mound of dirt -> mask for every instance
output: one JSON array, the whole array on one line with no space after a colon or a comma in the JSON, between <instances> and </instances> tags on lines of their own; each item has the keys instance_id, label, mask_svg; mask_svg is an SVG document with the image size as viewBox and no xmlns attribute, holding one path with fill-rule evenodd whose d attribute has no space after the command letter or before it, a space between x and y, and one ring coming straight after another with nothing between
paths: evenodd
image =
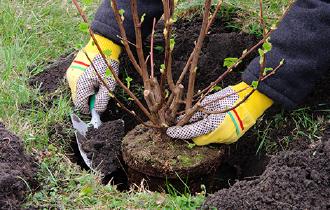
<instances>
[{"instance_id":1,"label":"mound of dirt","mask_svg":"<svg viewBox=\"0 0 330 210\"><path fill-rule=\"evenodd\" d=\"M302 151L288 151L282 152L277 156L273 157L262 175L256 179L251 181L239 181L228 189L224 189L208 197L202 209L211 209L214 207L218 209L329 209L330 207L330 142L329 132L324 140L312 148Z\"/></svg>"},{"instance_id":2,"label":"mound of dirt","mask_svg":"<svg viewBox=\"0 0 330 210\"><path fill-rule=\"evenodd\" d=\"M35 188L37 183L34 178L37 172L37 167L34 163L34 159L30 156L26 155L24 150L22 140L16 136L5 129L4 125L0 122L0 209L19 209L20 205L24 202L25 196L28 190Z\"/></svg>"},{"instance_id":3,"label":"mound of dirt","mask_svg":"<svg viewBox=\"0 0 330 210\"><path fill-rule=\"evenodd\" d=\"M223 146L213 146L195 147L182 140L172 139L156 130L143 125L139 125L124 137L122 147L123 159L129 168L128 173L128 178L130 183L139 185L143 179L145 179L150 189L155 190L165 189L166 183L172 184L176 189L180 189L184 179L191 192L199 192L202 184L206 185L207 187L213 183L214 174L218 166L220 165L224 151Z\"/></svg>"},{"instance_id":4,"label":"mound of dirt","mask_svg":"<svg viewBox=\"0 0 330 210\"><path fill-rule=\"evenodd\" d=\"M122 120L112 121L103 123L98 129L91 128L87 133L86 137L87 141L85 142L81 142L83 150L87 153L87 157L92 161L92 167L98 170L104 175L108 175L120 169L121 167L120 158L121 160L121 155L120 151L122 139L124 135L124 124Z\"/></svg>"},{"instance_id":5,"label":"mound of dirt","mask_svg":"<svg viewBox=\"0 0 330 210\"><path fill-rule=\"evenodd\" d=\"M40 91L41 93L45 93L54 92L60 85L64 78L67 68L69 67L73 60L76 54L76 52L74 52L68 55L64 56L63 56L58 60L52 63L48 66L46 67L44 71L31 78L29 81L29 85L35 87L40 87Z\"/></svg>"}]
</instances>

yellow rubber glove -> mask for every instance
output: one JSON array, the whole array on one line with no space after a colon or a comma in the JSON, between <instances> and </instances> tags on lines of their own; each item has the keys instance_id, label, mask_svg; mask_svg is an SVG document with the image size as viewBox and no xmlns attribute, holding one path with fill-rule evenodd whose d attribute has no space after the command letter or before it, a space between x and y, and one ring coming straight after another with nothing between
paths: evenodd
<instances>
[{"instance_id":1,"label":"yellow rubber glove","mask_svg":"<svg viewBox=\"0 0 330 210\"><path fill-rule=\"evenodd\" d=\"M116 84L113 78L105 78L105 72L107 67L99 52L91 39L88 43L84 48L85 49L79 51L76 57L68 69L66 73L66 77L70 87L73 101L76 107L82 112L86 114L89 113L89 96L96 94L95 101L95 109L97 112L101 112L105 111L107 105L110 98L108 91L99 80L91 64L86 56L83 52L83 50L87 53L96 68L102 77L106 79L107 83L112 90L115 88ZM108 53L105 53L110 64L118 75L119 61L119 56L121 52L121 47L106 38L99 35L95 35L95 37L103 51ZM96 93L96 88L100 90Z\"/></svg>"},{"instance_id":2,"label":"yellow rubber glove","mask_svg":"<svg viewBox=\"0 0 330 210\"><path fill-rule=\"evenodd\" d=\"M189 125L172 127L167 130L167 134L173 138L186 139L193 139L196 145L205 145L213 143L219 143L228 144L236 142L246 131L254 125L256 121L273 103L271 99L258 91L255 91L246 101L230 112L215 114L207 114L204 112L197 112L192 118ZM205 110L211 112L225 110L238 104L253 88L243 82L242 82L237 85L228 87L216 93L206 97L202 102L202 106L208 104L205 108ZM223 98L220 100L215 100L218 98ZM224 98L223 97L229 95L231 95ZM238 92L244 89L244 91Z\"/></svg>"}]
</instances>

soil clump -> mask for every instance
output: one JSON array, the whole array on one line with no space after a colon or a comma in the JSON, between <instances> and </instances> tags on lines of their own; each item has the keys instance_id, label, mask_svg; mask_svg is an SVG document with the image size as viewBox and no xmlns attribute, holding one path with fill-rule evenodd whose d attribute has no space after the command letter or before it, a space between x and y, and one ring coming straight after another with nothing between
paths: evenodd
<instances>
[{"instance_id":1,"label":"soil clump","mask_svg":"<svg viewBox=\"0 0 330 210\"><path fill-rule=\"evenodd\" d=\"M295 150L282 152L277 156L272 157L270 162L261 176L251 181L240 181L236 183L228 189L224 189L208 197L202 209L212 209L213 206L219 209L330 209L330 167L329 163L330 159L330 139L329 130L325 136L322 141L310 148L304 151Z\"/></svg>"},{"instance_id":2,"label":"soil clump","mask_svg":"<svg viewBox=\"0 0 330 210\"><path fill-rule=\"evenodd\" d=\"M29 85L34 87L38 87L41 89L39 89L41 93L50 93L55 91L60 85L63 82L66 71L72 62L77 52L73 52L72 54L66 55L63 56L56 61L47 66L44 71L36 75L29 80Z\"/></svg>"},{"instance_id":3,"label":"soil clump","mask_svg":"<svg viewBox=\"0 0 330 210\"><path fill-rule=\"evenodd\" d=\"M22 140L18 137L5 129L4 125L0 123L0 188L0 209L20 209L20 205L24 202L26 195L28 191L35 188L37 184L35 178L37 171L37 167L35 163L33 158L29 156L25 153Z\"/></svg>"},{"instance_id":4,"label":"soil clump","mask_svg":"<svg viewBox=\"0 0 330 210\"><path fill-rule=\"evenodd\" d=\"M216 146L192 147L186 141L172 139L154 129L148 128L143 125L139 125L124 137L122 147L123 158L128 167L128 177L129 183L139 185L144 178L150 190L157 190L166 189L166 184L171 184L176 189L181 191L185 190L184 181L191 192L200 192L202 183L208 187L213 184L213 180L214 174L221 162L221 157L223 156L224 150L222 146Z\"/></svg>"},{"instance_id":5,"label":"soil clump","mask_svg":"<svg viewBox=\"0 0 330 210\"><path fill-rule=\"evenodd\" d=\"M124 121L120 120L104 122L98 129L90 128L87 133L85 142L81 142L82 148L86 153L88 158L92 161L92 167L103 174L105 176L110 174L122 168L120 163L121 155L121 145L122 139L124 135Z\"/></svg>"}]
</instances>

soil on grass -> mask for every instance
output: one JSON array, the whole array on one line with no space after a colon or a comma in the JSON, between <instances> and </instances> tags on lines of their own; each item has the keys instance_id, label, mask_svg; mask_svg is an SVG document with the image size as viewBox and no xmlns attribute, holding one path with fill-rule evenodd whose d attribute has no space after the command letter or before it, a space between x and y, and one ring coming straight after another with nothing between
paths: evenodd
<instances>
[{"instance_id":1,"label":"soil on grass","mask_svg":"<svg viewBox=\"0 0 330 210\"><path fill-rule=\"evenodd\" d=\"M25 153L22 140L12 133L5 129L4 125L0 122L0 209L20 209L20 205L24 202L26 195L30 190L35 188L37 184L35 178L37 171L37 167L34 163L34 159Z\"/></svg>"},{"instance_id":2,"label":"soil on grass","mask_svg":"<svg viewBox=\"0 0 330 210\"><path fill-rule=\"evenodd\" d=\"M253 36L236 31L229 30L223 27L225 23L217 20L209 35L207 36L202 51L199 66L197 85L196 90L205 87L225 70L223 66L223 59L227 57L237 57L241 55L242 51L254 45L258 39ZM266 167L270 158L262 151L257 152L260 142L257 141L259 135L255 132L249 130L237 143L225 147L225 153L220 167L216 176L218 180L217 185L218 189L224 187L228 188L238 180L247 179L251 180L262 174ZM175 23L175 30L177 35L176 42L173 54L173 68L174 78L177 78L194 46L194 42L198 36L201 18L195 17L189 21L185 20L180 20ZM310 108L309 114L320 116L324 116L324 112L318 111L329 109L330 94L323 94L329 90L330 73L325 78L320 81L311 96L306 99L306 103ZM122 119L125 121L125 133L133 129L138 123L136 119L118 107L114 101L110 100L107 111L101 116L104 122L111 120ZM127 56L123 53L121 57L120 71L120 76L124 82L125 78L128 74L133 80L131 86L132 91L142 100L142 83L130 64ZM282 125L272 131L269 135L279 148L275 153L283 148L282 137L289 136L293 133L296 128L296 123L294 119L290 119ZM52 77L46 75L51 74L62 81L67 67L63 64L70 65L71 61L66 61L61 58L57 68L48 68L43 75L39 75L42 82L48 78L49 83L53 82ZM223 87L239 82L241 73L249 62L256 54L253 54L248 58L220 84ZM117 88L115 94L140 116L142 114L136 106L120 88ZM291 149L303 151L310 145L310 139L301 137L298 141L294 140L292 145L287 148ZM154 46L163 46L161 22L157 29ZM163 54L160 47L155 51L156 69L163 63ZM281 110L275 107L268 111L263 121L266 122ZM257 129L262 132L267 129L267 123L262 123ZM144 45L149 46L148 39ZM145 52L149 51L148 46ZM57 89L55 87L49 90ZM60 81L57 85L61 85Z\"/></svg>"},{"instance_id":3,"label":"soil on grass","mask_svg":"<svg viewBox=\"0 0 330 210\"><path fill-rule=\"evenodd\" d=\"M208 197L203 207L205 209L211 209L215 207L218 209L330 209L330 167L329 163L330 159L330 134L328 133L321 142L306 150L302 151L286 151L282 152L277 156L273 157L264 172L261 176L251 181L239 181L228 189L224 189Z\"/></svg>"},{"instance_id":4,"label":"soil on grass","mask_svg":"<svg viewBox=\"0 0 330 210\"><path fill-rule=\"evenodd\" d=\"M76 54L76 52L71 53L71 54L63 56L58 60L52 63L45 68L45 70L31 78L29 81L29 85L39 88L40 92L43 93L47 93L54 92L60 85L63 82L66 71L72 62Z\"/></svg>"},{"instance_id":5,"label":"soil on grass","mask_svg":"<svg viewBox=\"0 0 330 210\"><path fill-rule=\"evenodd\" d=\"M129 182L132 184L140 184L143 178L145 179L150 190L156 190L165 189L166 183L170 183L178 190L182 189L183 182L186 181L190 192L200 192L202 184L206 185L208 190L213 182L214 173L220 164L224 151L223 146L213 146L195 147L182 140L178 140L172 139L158 131L144 126L145 125L139 125L124 137L122 147L123 159L129 168L128 175Z\"/></svg>"}]
</instances>

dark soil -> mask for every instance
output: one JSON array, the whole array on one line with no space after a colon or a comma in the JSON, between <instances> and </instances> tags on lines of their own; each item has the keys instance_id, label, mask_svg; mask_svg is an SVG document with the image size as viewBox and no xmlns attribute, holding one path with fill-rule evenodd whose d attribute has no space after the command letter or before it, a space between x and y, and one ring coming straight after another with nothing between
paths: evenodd
<instances>
[{"instance_id":1,"label":"dark soil","mask_svg":"<svg viewBox=\"0 0 330 210\"><path fill-rule=\"evenodd\" d=\"M239 180L256 180L265 170L270 158L263 150L257 154L257 150L260 142L257 141L258 137L256 131L250 130L236 143L229 146L225 146L225 151L220 168L217 170L216 177L217 189L225 187L228 188ZM224 27L225 23L221 21L216 21L211 33L207 36L202 51L199 66L197 86L196 89L201 89L206 86L225 70L222 66L224 57L236 57L240 56L243 50L252 46L257 40L254 36L230 30ZM201 18L195 17L189 21L185 20L179 20L174 27L177 35L173 58L174 58L173 66L174 78L176 78L181 71L189 55L193 48L193 43L196 39L198 35L201 22ZM290 149L298 151L303 151L309 148L311 141L307 138L294 139L287 148L282 141L283 137L292 135L296 128L294 119L288 117L287 121L272 130L269 135L277 145L277 150L274 154L279 150ZM323 80L318 83L314 91L306 100L305 105L310 107L308 114L312 115L316 118L319 116L324 117L326 113L321 110L329 110L330 94L326 94L329 88L330 73ZM126 112L117 107L115 102L111 99L106 112L101 116L104 122L111 120L122 119L125 121L125 133L131 130L138 124L137 120ZM61 58L59 63L57 63L58 68L48 68L42 74L35 76L42 78L37 81L48 81L41 84L46 84L63 79L67 67L73 58L66 60ZM141 98L142 88L142 84L130 63L124 52L121 57L120 73L120 77L125 78L127 74L134 79L131 85L133 91ZM249 62L256 54L252 55L224 80L221 86L231 85L239 82L241 73ZM268 120L276 119L275 115L282 110L275 106L269 110L263 120L256 129L260 132L266 129ZM140 114L139 110L123 91L117 88L116 95L127 104L129 108ZM163 46L161 23L157 30L155 40L155 46ZM156 70L163 61L163 53L155 50ZM43 87L53 91L62 83L58 81L57 87L51 88ZM47 74L55 75L55 80ZM135 175L148 179L150 178L141 175ZM285 117L290 115L291 112L286 112ZM145 46L149 45L148 39ZM146 52L150 51L147 46ZM164 182L161 178L159 182Z\"/></svg>"},{"instance_id":2,"label":"dark soil","mask_svg":"<svg viewBox=\"0 0 330 210\"><path fill-rule=\"evenodd\" d=\"M228 189L224 189L208 197L203 207L205 209L212 209L213 206L219 209L330 209L330 145L330 134L329 130L327 136L313 148L308 149L304 151L289 151L281 152L279 155L272 158L265 171L261 176L251 181L240 181Z\"/></svg>"},{"instance_id":3,"label":"dark soil","mask_svg":"<svg viewBox=\"0 0 330 210\"><path fill-rule=\"evenodd\" d=\"M122 120L112 121L103 123L98 129L91 128L87 133L86 137L87 141L85 142L81 142L83 150L87 153L87 157L92 161L92 167L104 175L108 175L122 168L120 163L121 155L120 151L122 139L124 135L124 125Z\"/></svg>"},{"instance_id":4,"label":"dark soil","mask_svg":"<svg viewBox=\"0 0 330 210\"><path fill-rule=\"evenodd\" d=\"M45 68L45 70L33 77L29 80L29 84L34 87L41 88L39 89L41 93L54 92L60 85L63 82L66 71L72 62L76 54L75 52L68 55L62 57Z\"/></svg>"},{"instance_id":5,"label":"dark soil","mask_svg":"<svg viewBox=\"0 0 330 210\"><path fill-rule=\"evenodd\" d=\"M183 140L173 140L154 129L148 128L143 125L139 125L125 136L123 141L122 148L123 158L129 169L128 173L129 177L129 182L132 184L140 184L143 177L147 182L149 189L154 190L164 189L167 183L172 184L177 190L181 187L176 185L178 184L182 185L183 180L187 181L187 184L191 192L196 192L200 191L201 184L208 186L212 182L212 178L221 161L224 151L222 146L212 147L214 146L196 147L190 148L188 142L184 142Z\"/></svg>"},{"instance_id":6,"label":"dark soil","mask_svg":"<svg viewBox=\"0 0 330 210\"><path fill-rule=\"evenodd\" d=\"M16 136L5 129L4 125L0 122L0 209L20 209L20 205L24 202L26 194L30 190L35 188L37 184L35 178L37 171L37 167L34 163L34 159L25 153L22 140Z\"/></svg>"}]
</instances>

